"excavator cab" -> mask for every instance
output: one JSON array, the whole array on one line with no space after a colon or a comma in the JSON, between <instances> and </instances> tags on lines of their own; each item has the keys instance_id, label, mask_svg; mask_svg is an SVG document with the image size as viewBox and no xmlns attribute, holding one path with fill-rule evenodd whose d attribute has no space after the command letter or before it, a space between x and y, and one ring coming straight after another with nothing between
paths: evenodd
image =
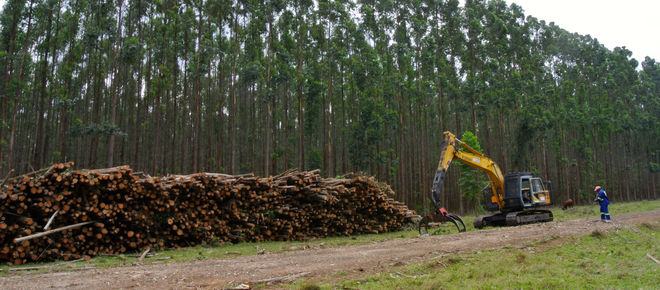
<instances>
[{"instance_id":1,"label":"excavator cab","mask_svg":"<svg viewBox=\"0 0 660 290\"><path fill-rule=\"evenodd\" d=\"M500 210L500 213L488 216L477 217L474 222L475 228L481 228L485 226L511 226L532 223L553 221L553 217L552 212L548 210L536 209L540 206L551 205L551 200L550 191L546 189L545 184L549 184L549 182L545 182L534 173L530 172L515 172L504 175L504 193L503 197L504 205ZM490 209L487 201L486 208Z\"/></svg>"},{"instance_id":2,"label":"excavator cab","mask_svg":"<svg viewBox=\"0 0 660 290\"><path fill-rule=\"evenodd\" d=\"M504 207L502 210L507 212L518 211L529 208L551 204L550 192L545 188L543 180L534 173L528 172L517 172L505 175L504 189L505 193L504 198Z\"/></svg>"}]
</instances>

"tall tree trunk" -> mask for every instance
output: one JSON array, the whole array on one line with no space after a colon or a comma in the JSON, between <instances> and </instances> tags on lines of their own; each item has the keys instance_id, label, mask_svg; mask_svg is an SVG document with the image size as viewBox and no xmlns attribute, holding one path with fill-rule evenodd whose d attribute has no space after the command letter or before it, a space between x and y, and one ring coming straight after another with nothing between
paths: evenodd
<instances>
[{"instance_id":1,"label":"tall tree trunk","mask_svg":"<svg viewBox=\"0 0 660 290\"><path fill-rule=\"evenodd\" d=\"M297 66L297 75L298 81L297 86L298 108L298 166L300 170L304 170L305 159L303 140L303 97L302 93L303 87L303 73L302 75L303 67L303 28L301 10L302 10L299 6L298 11L298 37Z\"/></svg>"},{"instance_id":2,"label":"tall tree trunk","mask_svg":"<svg viewBox=\"0 0 660 290\"><path fill-rule=\"evenodd\" d=\"M346 141L347 137L346 134L346 130L340 130L341 134L341 174L346 173L348 168L348 159L346 153L346 148L347 146ZM349 125L347 121L346 110L346 97L343 84L341 87L341 102L342 100L341 109L341 113L342 125L345 129ZM343 61L342 64L342 80L344 80L344 74ZM352 70L349 66L349 76ZM348 56L350 59L350 54Z\"/></svg>"},{"instance_id":3,"label":"tall tree trunk","mask_svg":"<svg viewBox=\"0 0 660 290\"><path fill-rule=\"evenodd\" d=\"M224 153L223 148L225 142L223 126L225 100L224 87L224 77L223 73L224 65L224 55L220 53L217 69L217 76L216 78L218 86L219 98L219 104L216 106L218 118L217 123L217 140L215 146L217 150L216 153L216 167L218 171L222 171L224 166L223 153ZM222 9L218 9L216 17L217 21L217 28L221 33L223 30L223 15L224 11ZM219 37L218 46L222 44L223 37Z\"/></svg>"},{"instance_id":4,"label":"tall tree trunk","mask_svg":"<svg viewBox=\"0 0 660 290\"><path fill-rule=\"evenodd\" d=\"M234 15L234 50L232 70L232 99L230 111L231 112L230 139L230 149L231 153L230 158L231 158L230 165L230 174L236 174L236 154L237 156L236 147L236 120L238 111L237 108L237 103L236 78L239 47L238 46L238 3L235 8Z\"/></svg>"},{"instance_id":5,"label":"tall tree trunk","mask_svg":"<svg viewBox=\"0 0 660 290\"><path fill-rule=\"evenodd\" d=\"M193 147L193 172L199 172L200 154L200 131L201 133L200 126L201 103L200 98L201 93L200 72L200 57L202 46L202 22L203 0L200 0L199 5L198 31L197 40L197 53L196 58L195 81L195 105L194 124Z\"/></svg>"},{"instance_id":6,"label":"tall tree trunk","mask_svg":"<svg viewBox=\"0 0 660 290\"><path fill-rule=\"evenodd\" d=\"M287 148L290 143L288 137L294 134L291 132L290 113L290 107L289 109L290 101L290 91L289 82L287 81L284 85L284 98L283 102L284 106L284 113L285 127L283 139L286 140ZM291 158L289 152L291 151L287 149L288 150L284 150L284 170L289 169L290 163Z\"/></svg>"},{"instance_id":7,"label":"tall tree trunk","mask_svg":"<svg viewBox=\"0 0 660 290\"><path fill-rule=\"evenodd\" d=\"M6 115L8 102L6 101L9 97L8 92L9 83L13 76L12 72L13 68L12 66L13 62L15 45L16 34L21 17L23 7L21 6L19 11L2 11L6 14L12 14L12 20L9 31L9 39L7 51L2 90L0 93L0 100L1 104L0 111L0 121L3 125L0 125L0 142L4 142L5 134L5 125L7 122L7 117ZM0 144L0 169L2 169L4 157L4 146ZM11 170L11 158L12 152L11 148L8 157L8 170ZM33 1L31 1L30 6L29 19L28 23L31 23ZM15 119L15 108L16 100L12 103L14 108L12 111L12 119ZM10 138L13 139L13 129ZM27 47L23 46L24 50L27 51ZM18 91L14 92L14 95L18 94L19 88ZM28 24L28 32L30 28L30 24ZM13 7L8 5L7 5L4 7ZM12 120L12 127L14 127L13 122ZM28 38L26 38L26 44Z\"/></svg>"},{"instance_id":8,"label":"tall tree trunk","mask_svg":"<svg viewBox=\"0 0 660 290\"><path fill-rule=\"evenodd\" d=\"M405 138L403 129L404 127L404 103L402 94L400 90L397 90L398 108L398 143L397 147L398 151L398 155L400 159L399 165L398 172L400 191L405 201L408 202L408 185L406 181L407 173L407 155L405 143L406 138Z\"/></svg>"},{"instance_id":9,"label":"tall tree trunk","mask_svg":"<svg viewBox=\"0 0 660 290\"><path fill-rule=\"evenodd\" d=\"M149 91L148 87L149 87L151 75L151 55L150 50L145 50L147 70L146 74L143 70L143 61L138 59L137 68L137 88L135 102L136 100L136 113L133 131L134 132L133 141L133 147L132 151L133 155L132 159L135 165L144 170L146 170L147 166L142 166L140 162L140 157L139 144L142 144L141 140L142 138L140 127L142 123L142 111L144 106L143 83L144 82L148 88L144 91ZM150 41L151 35L150 33L148 38L144 36L144 27L138 19L138 38ZM142 1L138 0L137 3L137 12L141 11ZM145 77L143 82L143 73Z\"/></svg>"},{"instance_id":10,"label":"tall tree trunk","mask_svg":"<svg viewBox=\"0 0 660 290\"><path fill-rule=\"evenodd\" d=\"M102 86L103 77L101 77L102 55L101 49L97 47L96 50L95 64L96 66L94 73L93 82L93 92L94 100L92 110L92 114L91 118L94 125L100 124L101 117L101 113L102 89L101 84ZM97 131L92 137L89 153L89 157L88 166L95 167L97 164L97 160L99 137ZM100 17L97 12L97 22Z\"/></svg>"},{"instance_id":11,"label":"tall tree trunk","mask_svg":"<svg viewBox=\"0 0 660 290\"><path fill-rule=\"evenodd\" d=\"M58 122L54 112L51 111L53 103L53 101L49 99L47 103L46 113L48 118L44 125L44 140L41 153L42 159L42 164L46 163L50 139L51 131L48 127ZM52 47L49 44L49 49L53 49L50 54L51 59L50 64L51 62L50 70L47 74L54 80L49 82L52 84L48 87L48 95L52 97L56 95L53 92L53 88L56 84L55 79L55 73L56 61L58 58L58 48L57 41L54 41ZM57 10L55 22L55 29L54 34L56 38L59 34L60 25L61 5L61 1L57 1Z\"/></svg>"},{"instance_id":12,"label":"tall tree trunk","mask_svg":"<svg viewBox=\"0 0 660 290\"><path fill-rule=\"evenodd\" d=\"M179 101L180 103L178 92L178 80L180 71L179 64L176 54L170 54L170 64L173 66L171 95L172 103L171 116L171 120L170 131L172 135L169 141L170 147L171 149L169 161L168 172L182 171L184 167L179 167L177 170L177 154L181 150L176 150L179 132L179 119L180 111L179 113L180 106ZM179 25L175 25L175 30L177 26Z\"/></svg>"},{"instance_id":13,"label":"tall tree trunk","mask_svg":"<svg viewBox=\"0 0 660 290\"><path fill-rule=\"evenodd\" d=\"M120 44L122 40L122 30L123 4L124 0L119 0L119 8L117 26L117 34L114 52L113 63L112 84L113 88L112 89L113 93L111 109L111 114L110 121L113 126L116 126L117 104L118 100L119 74L119 52ZM111 133L109 137L108 144L107 167L111 167L114 166L115 133Z\"/></svg>"},{"instance_id":14,"label":"tall tree trunk","mask_svg":"<svg viewBox=\"0 0 660 290\"><path fill-rule=\"evenodd\" d=\"M12 108L11 125L9 139L9 148L7 156L7 166L8 170L13 169L14 145L15 143L16 119L18 111L17 109L18 101L22 92L19 87L14 96L12 104ZM28 15L28 24L26 33L26 37L23 46L23 52L21 57L21 61L19 66L18 79L18 84L22 83L23 70L25 66L25 62L28 51L28 44L30 40L32 30L33 8L34 1L31 1L29 10ZM0 168L1 168L2 164L0 158ZM0 146L1 149L4 146ZM9 74L8 70L6 73ZM0 157L2 157L0 153Z\"/></svg>"},{"instance_id":15,"label":"tall tree trunk","mask_svg":"<svg viewBox=\"0 0 660 290\"><path fill-rule=\"evenodd\" d=\"M331 157L332 153L332 134L331 113L333 90L333 80L332 76L333 70L332 60L330 52L330 47L332 28L332 22L328 20L326 45L325 49L326 53L327 75L326 74L327 88L327 97L324 114L326 132L325 134L324 159L323 161L324 165L324 171L327 176L332 176L335 174L331 170L332 166L333 166Z\"/></svg>"},{"instance_id":16,"label":"tall tree trunk","mask_svg":"<svg viewBox=\"0 0 660 290\"><path fill-rule=\"evenodd\" d=\"M183 76L183 80L181 96L181 102L182 106L178 107L178 111L182 111L179 115L180 117L177 123L179 123L176 128L178 137L176 143L180 149L176 157L177 159L176 166L182 172L186 171L187 154L189 146L186 146L189 132L185 129L188 123L189 112L187 106L182 104L189 104L190 96L190 79L188 69L182 70ZM187 45L184 52L183 67L187 69L189 65L188 56L188 47ZM185 33L184 42L187 42L189 34Z\"/></svg>"},{"instance_id":17,"label":"tall tree trunk","mask_svg":"<svg viewBox=\"0 0 660 290\"><path fill-rule=\"evenodd\" d=\"M162 125L162 108L161 104L163 99L163 95L165 90L165 76L161 71L164 65L166 45L165 41L161 41L160 52L158 67L158 80L156 89L154 109L155 120L154 137L152 141L152 172L156 174L162 173L163 168L161 162L163 152L162 151L161 129ZM169 23L169 18L165 16L163 26L168 27ZM162 29L162 39L166 39L167 29Z\"/></svg>"},{"instance_id":18,"label":"tall tree trunk","mask_svg":"<svg viewBox=\"0 0 660 290\"><path fill-rule=\"evenodd\" d=\"M271 88L271 68L272 46L273 39L272 28L272 12L269 11L268 16L268 25L267 48L267 57L266 80L266 120L264 126L265 132L264 155L264 176L270 176L270 162L271 158L270 155L271 140L271 99L273 99Z\"/></svg>"},{"instance_id":19,"label":"tall tree trunk","mask_svg":"<svg viewBox=\"0 0 660 290\"><path fill-rule=\"evenodd\" d=\"M49 54L50 42L52 34L52 14L53 6L49 6L50 11L48 14L46 29L46 37L44 41L45 45L44 54L42 60L43 64L41 70L42 70L41 81L38 100L38 119L36 137L35 135L36 142L34 150L34 155L32 165L35 168L40 168L44 161L43 151L44 152L45 118L45 104L48 97L46 89L46 85L48 82L48 69L49 63L48 58Z\"/></svg>"},{"instance_id":20,"label":"tall tree trunk","mask_svg":"<svg viewBox=\"0 0 660 290\"><path fill-rule=\"evenodd\" d=\"M63 161L67 160L68 158L67 134L69 122L68 118L69 116L69 104L68 102L60 108L60 119L58 135L58 150ZM69 27L68 34L68 43L67 66L73 70L73 65L75 36L73 32L74 27ZM71 95L72 71L66 73L64 92L66 101L72 100ZM73 9L75 10L74 19L78 19L79 15L79 1L76 0Z\"/></svg>"},{"instance_id":21,"label":"tall tree trunk","mask_svg":"<svg viewBox=\"0 0 660 290\"><path fill-rule=\"evenodd\" d=\"M501 168L504 172L508 172L512 169L510 169L508 164L507 145L506 138L507 140L507 134L504 109L502 106L500 109L500 126L501 134L500 132L501 144L502 168Z\"/></svg>"}]
</instances>

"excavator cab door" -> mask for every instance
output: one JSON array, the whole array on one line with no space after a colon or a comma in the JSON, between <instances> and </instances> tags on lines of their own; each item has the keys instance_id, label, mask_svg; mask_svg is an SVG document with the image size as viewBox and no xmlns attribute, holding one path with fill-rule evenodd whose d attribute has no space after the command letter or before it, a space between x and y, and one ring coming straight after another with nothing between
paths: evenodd
<instances>
[{"instance_id":1,"label":"excavator cab door","mask_svg":"<svg viewBox=\"0 0 660 290\"><path fill-rule=\"evenodd\" d=\"M506 212L519 211L523 210L525 208L532 207L533 203L531 181L534 178L533 173L527 172L518 172L505 175L504 182L504 207L502 210Z\"/></svg>"},{"instance_id":2,"label":"excavator cab door","mask_svg":"<svg viewBox=\"0 0 660 290\"><path fill-rule=\"evenodd\" d=\"M524 176L522 177L521 178L521 199L522 197L524 207L528 207L531 206L533 201L532 196L532 191L530 179L532 179L528 176Z\"/></svg>"},{"instance_id":3,"label":"excavator cab door","mask_svg":"<svg viewBox=\"0 0 660 290\"><path fill-rule=\"evenodd\" d=\"M539 178L533 178L529 181L531 182L532 203L535 205L543 205L550 204L550 196L549 192L545 187L543 181Z\"/></svg>"},{"instance_id":4,"label":"excavator cab door","mask_svg":"<svg viewBox=\"0 0 660 290\"><path fill-rule=\"evenodd\" d=\"M521 176L521 189L520 189L522 201L525 208L537 206L542 205L550 204L550 200L549 191L545 189L544 184L541 178L534 176Z\"/></svg>"}]
</instances>

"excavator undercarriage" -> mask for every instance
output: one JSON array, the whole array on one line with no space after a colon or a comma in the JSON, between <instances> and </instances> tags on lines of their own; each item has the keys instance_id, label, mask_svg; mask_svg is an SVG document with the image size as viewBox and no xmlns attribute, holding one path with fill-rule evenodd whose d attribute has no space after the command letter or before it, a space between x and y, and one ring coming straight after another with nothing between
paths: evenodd
<instances>
[{"instance_id":1,"label":"excavator undercarriage","mask_svg":"<svg viewBox=\"0 0 660 290\"><path fill-rule=\"evenodd\" d=\"M525 210L521 211L504 213L500 213L488 216L483 216L475 218L473 225L474 227L479 229L488 226L514 226L535 223L548 222L553 220L553 215L551 211L547 210Z\"/></svg>"}]
</instances>

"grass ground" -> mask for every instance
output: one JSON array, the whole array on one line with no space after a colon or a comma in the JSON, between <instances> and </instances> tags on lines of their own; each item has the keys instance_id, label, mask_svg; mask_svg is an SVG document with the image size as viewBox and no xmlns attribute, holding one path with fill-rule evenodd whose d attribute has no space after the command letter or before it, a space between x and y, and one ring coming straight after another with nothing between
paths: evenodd
<instances>
[{"instance_id":1,"label":"grass ground","mask_svg":"<svg viewBox=\"0 0 660 290\"><path fill-rule=\"evenodd\" d=\"M332 282L318 283L299 282L290 287L300 289L491 289L546 289L551 288L574 289L594 288L637 289L657 289L660 284L660 267L647 256L660 257L660 224L643 224L635 228L605 233L596 231L582 237L552 238L543 242L531 243L522 248L507 247L490 251L478 251L468 254L444 256L423 264L392 268L385 272L355 280L341 280L342 273L338 273Z\"/></svg>"},{"instance_id":2,"label":"grass ground","mask_svg":"<svg viewBox=\"0 0 660 290\"><path fill-rule=\"evenodd\" d=\"M294 251L309 248L335 247L349 245L375 242L393 239L417 237L419 233L415 230L347 237L336 237L304 241L280 242L269 242L211 245L205 245L180 249L158 251L158 257L144 259L141 263L166 262L175 262L214 258L224 258L249 255L255 255L261 251L272 253L279 252ZM39 263L20 266L0 266L0 277L12 274L28 272L20 269L33 268L30 273L68 270L83 267L91 267L102 268L133 264L138 262L138 258L127 254L111 257L95 257L88 261ZM660 208L660 200L654 201L644 201L625 203L614 203L610 205L610 211L613 215L613 219L616 219L616 215L654 210ZM553 210L555 220L559 221L590 217L599 218L599 209L597 205L576 207L563 211L557 208ZM475 230L471 223L475 216L464 216L468 232ZM455 228L444 227L439 234L455 233Z\"/></svg>"}]
</instances>

